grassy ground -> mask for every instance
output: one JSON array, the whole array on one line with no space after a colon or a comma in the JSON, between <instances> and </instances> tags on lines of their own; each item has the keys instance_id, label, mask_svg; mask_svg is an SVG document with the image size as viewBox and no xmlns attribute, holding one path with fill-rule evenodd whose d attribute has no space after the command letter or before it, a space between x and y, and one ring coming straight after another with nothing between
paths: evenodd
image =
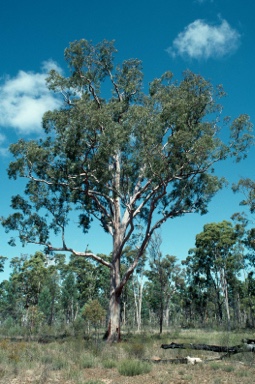
<instances>
[{"instance_id":1,"label":"grassy ground","mask_svg":"<svg viewBox=\"0 0 255 384\"><path fill-rule=\"evenodd\" d=\"M98 340L89 340L68 338L43 344L33 341L12 341L8 339L0 339L0 384L24 384L28 383L41 384L57 383L66 384L132 384L205 383L211 384L234 383L249 384L254 383L255 371L255 353L238 354L223 360L210 360L219 357L217 353L191 350L164 350L159 347L163 344L174 342L181 343L202 343L220 345L238 345L244 337L254 338L254 334L195 331L173 331L161 336L148 334L134 335L128 335L120 344L108 345ZM194 365L163 363L162 360L188 356L201 358L204 362ZM151 362L151 358L157 361L160 357L161 362Z\"/></svg>"}]
</instances>

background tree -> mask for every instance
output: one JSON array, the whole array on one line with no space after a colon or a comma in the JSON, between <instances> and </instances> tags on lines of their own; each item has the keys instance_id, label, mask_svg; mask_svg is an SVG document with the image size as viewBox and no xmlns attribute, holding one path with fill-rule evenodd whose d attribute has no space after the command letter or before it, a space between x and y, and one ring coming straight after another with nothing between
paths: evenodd
<instances>
[{"instance_id":1,"label":"background tree","mask_svg":"<svg viewBox=\"0 0 255 384\"><path fill-rule=\"evenodd\" d=\"M208 283L204 277L193 274L193 272L189 267L185 269L186 275L185 283L182 288L181 294L182 308L182 325L185 327L194 327L197 323L198 327L203 327L210 317L210 309L209 311L210 303L215 299L215 295L208 285ZM212 317L214 320L215 311L213 311Z\"/></svg>"},{"instance_id":2,"label":"background tree","mask_svg":"<svg viewBox=\"0 0 255 384\"><path fill-rule=\"evenodd\" d=\"M78 297L79 307L82 308L88 301L92 301L100 297L100 304L107 308L106 300L108 299L109 295L109 276L110 278L109 270L105 268L100 264L97 267L94 261L88 260L83 257L78 257L74 255L71 255L70 260L66 268L66 273L72 272L74 273L75 281L78 292ZM105 259L105 260L109 260L109 256L103 254L98 256Z\"/></svg>"},{"instance_id":3,"label":"background tree","mask_svg":"<svg viewBox=\"0 0 255 384\"><path fill-rule=\"evenodd\" d=\"M46 319L48 325L53 325L55 317L56 317L57 313L60 309L60 277L58 269L55 265L52 265L47 268L47 275L43 284L43 287L39 295L38 302L38 306L40 310L44 315Z\"/></svg>"},{"instance_id":4,"label":"background tree","mask_svg":"<svg viewBox=\"0 0 255 384\"><path fill-rule=\"evenodd\" d=\"M142 308L143 298L144 278L144 268L143 268L138 272L140 273L134 273L132 280L134 298L135 310L135 316L137 325L137 329L138 333L141 329L142 323Z\"/></svg>"},{"instance_id":5,"label":"background tree","mask_svg":"<svg viewBox=\"0 0 255 384\"><path fill-rule=\"evenodd\" d=\"M105 311L101 305L100 304L98 300L93 300L85 304L85 305L82 311L82 317L94 326L95 330L95 333L98 329L98 328L102 323L105 318Z\"/></svg>"},{"instance_id":6,"label":"background tree","mask_svg":"<svg viewBox=\"0 0 255 384\"><path fill-rule=\"evenodd\" d=\"M222 298L223 298L228 325L230 325L230 314L229 297L230 281L235 282L234 275L238 273L242 267L243 254L236 252L236 246L238 243L239 227L234 227L229 221L224 221L220 223L211 223L205 225L202 232L196 236L195 248L189 251L190 256L187 257L186 264L191 268L195 278L194 282L202 279L206 280L208 287L210 286L214 288L216 299L218 306L218 315L221 322L223 318L222 305Z\"/></svg>"},{"instance_id":7,"label":"background tree","mask_svg":"<svg viewBox=\"0 0 255 384\"><path fill-rule=\"evenodd\" d=\"M45 255L41 252L37 252L31 257L26 256L22 260L22 264L19 272L16 276L16 280L19 284L25 302L24 303L25 308L29 308L31 305L36 306L38 303L40 292L41 292L48 272L46 264L47 264L47 259Z\"/></svg>"},{"instance_id":8,"label":"background tree","mask_svg":"<svg viewBox=\"0 0 255 384\"><path fill-rule=\"evenodd\" d=\"M163 330L163 325L164 317L166 326L169 326L169 313L171 300L178 288L183 282L183 278L184 276L179 265L176 264L176 257L174 256L166 255L164 258L160 250L162 242L160 234L155 233L150 243L149 252L149 263L150 269L145 273L149 281L147 284L147 297L153 310L158 314L160 331L161 334Z\"/></svg>"},{"instance_id":9,"label":"background tree","mask_svg":"<svg viewBox=\"0 0 255 384\"><path fill-rule=\"evenodd\" d=\"M23 302L18 289L18 285L11 275L9 280L4 280L0 285L0 304L1 322L3 322L9 318L13 320L20 325L21 320L24 310Z\"/></svg>"},{"instance_id":10,"label":"background tree","mask_svg":"<svg viewBox=\"0 0 255 384\"><path fill-rule=\"evenodd\" d=\"M122 313L122 323L126 325L128 323L133 326L137 325L137 331L141 330L142 318L142 313L143 291L144 283L143 279L144 275L146 259L146 252L140 258L137 266L128 284L124 287L121 299ZM123 251L122 257L121 276L125 274L129 266L133 261L136 256L137 251L136 248L136 244L139 243L139 233L134 237L131 245L126 247Z\"/></svg>"},{"instance_id":11,"label":"background tree","mask_svg":"<svg viewBox=\"0 0 255 384\"><path fill-rule=\"evenodd\" d=\"M107 333L109 342L120 338L120 315L121 293L143 254L154 231L169 219L188 213L205 213L208 202L222 185L222 180L211 173L213 164L232 154L240 158L250 141L250 124L247 115L240 116L230 123L230 141L226 144L219 140L221 107L217 99L223 95L222 89L214 90L213 86L200 76L187 71L180 83L174 82L172 74L168 72L150 83L148 94L143 93L141 61L134 59L127 60L115 67L113 57L116 51L112 42L104 41L94 46L85 39L71 43L65 51L65 58L70 69L70 76L66 77L52 69L47 82L50 89L63 96L63 106L59 110L49 111L44 115L43 126L46 136L38 140L20 141L9 148L15 159L10 165L8 173L11 178L23 177L28 180L24 195L13 196L11 205L15 212L1 221L7 230L17 230L21 241L24 245L28 242L43 245L50 251L70 252L74 255L92 259L108 268L110 272L110 291ZM81 243L81 251L76 250L65 241L71 209L74 214L80 212L78 220L81 228L86 233L93 218L99 221L104 230L112 236L112 245L111 261L86 250ZM120 272L123 250L136 232L138 221L144 220L144 230L135 256L122 277ZM52 244L51 232L62 236L62 246ZM106 88L110 83L111 88L107 94Z\"/></svg>"},{"instance_id":12,"label":"background tree","mask_svg":"<svg viewBox=\"0 0 255 384\"><path fill-rule=\"evenodd\" d=\"M61 302L64 313L66 323L72 323L76 319L79 309L79 293L75 276L74 272L70 271L69 271L63 280L61 288Z\"/></svg>"},{"instance_id":13,"label":"background tree","mask_svg":"<svg viewBox=\"0 0 255 384\"><path fill-rule=\"evenodd\" d=\"M5 262L7 259L7 257L1 256L0 257L0 272L3 272L4 270L4 266Z\"/></svg>"}]
</instances>

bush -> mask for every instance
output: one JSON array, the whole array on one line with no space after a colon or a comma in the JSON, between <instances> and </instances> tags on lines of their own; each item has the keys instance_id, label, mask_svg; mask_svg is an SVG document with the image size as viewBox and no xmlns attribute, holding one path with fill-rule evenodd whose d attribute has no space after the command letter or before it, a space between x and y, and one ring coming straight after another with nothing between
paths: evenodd
<instances>
[{"instance_id":1,"label":"bush","mask_svg":"<svg viewBox=\"0 0 255 384\"><path fill-rule=\"evenodd\" d=\"M127 352L130 357L138 358L142 358L143 357L145 352L145 348L144 344L136 342L132 342L126 346L126 348Z\"/></svg>"},{"instance_id":2,"label":"bush","mask_svg":"<svg viewBox=\"0 0 255 384\"><path fill-rule=\"evenodd\" d=\"M110 359L102 361L102 363L103 367L107 369L111 369L116 367L116 362L113 360L108 360Z\"/></svg>"},{"instance_id":3,"label":"bush","mask_svg":"<svg viewBox=\"0 0 255 384\"><path fill-rule=\"evenodd\" d=\"M121 362L118 368L118 371L121 375L126 376L134 376L143 374L148 373L151 371L151 365L147 363L138 361L136 360L123 360L125 361Z\"/></svg>"},{"instance_id":4,"label":"bush","mask_svg":"<svg viewBox=\"0 0 255 384\"><path fill-rule=\"evenodd\" d=\"M105 312L105 311L101 305L98 300L93 300L86 304L82 310L82 316L85 320L89 322L97 329L98 327L105 318L106 313Z\"/></svg>"},{"instance_id":5,"label":"bush","mask_svg":"<svg viewBox=\"0 0 255 384\"><path fill-rule=\"evenodd\" d=\"M81 369L92 368L96 366L95 361L92 356L87 356L85 355L81 357L79 362L79 366Z\"/></svg>"},{"instance_id":6,"label":"bush","mask_svg":"<svg viewBox=\"0 0 255 384\"><path fill-rule=\"evenodd\" d=\"M14 337L23 335L25 333L25 329L19 325L18 325L16 321L10 317L9 316L1 325L1 333L5 335L5 336Z\"/></svg>"}]
</instances>

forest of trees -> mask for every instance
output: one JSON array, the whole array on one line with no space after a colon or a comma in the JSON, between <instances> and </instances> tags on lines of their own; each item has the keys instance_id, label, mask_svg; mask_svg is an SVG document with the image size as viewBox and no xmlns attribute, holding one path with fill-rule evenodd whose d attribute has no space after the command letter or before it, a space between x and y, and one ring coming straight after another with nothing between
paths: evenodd
<instances>
[{"instance_id":1,"label":"forest of trees","mask_svg":"<svg viewBox=\"0 0 255 384\"><path fill-rule=\"evenodd\" d=\"M196 247L181 266L174 255L161 255L159 230L166 221L191 213L206 214L209 202L226 181L214 173L214 165L229 158L240 162L253 143L252 126L246 114L232 118L222 116L221 98L226 95L221 87L216 87L199 75L186 70L181 81L174 81L172 72L167 72L144 87L141 61L129 58L116 66L114 42L105 40L96 45L84 39L71 43L64 54L69 70L69 77L53 69L49 74L47 85L63 102L61 108L46 112L42 120L43 134L40 139L20 140L9 147L12 158L8 170L9 178L26 180L25 190L11 198L12 214L0 220L6 231L16 232L9 242L13 246L18 238L24 247L29 243L44 247L45 252L13 259L11 263L12 272L9 280L1 283L1 322L11 319L16 322L33 326L39 320L51 325L57 322L70 324L81 318L90 320L98 314L98 321L105 318L105 338L111 342L120 339L121 326L136 326L139 330L146 324L158 325L161 333L164 325L175 324L186 326L200 324L254 325L254 309L252 241L253 231L247 232L244 218L236 217L237 225L226 222L208 224L196 239ZM92 220L96 221L112 239L112 250L109 255L95 253L84 246ZM81 250L76 250L67 235L71 216L84 233L84 241L80 241ZM247 203L254 210L254 183L250 180L241 180L236 189L246 189ZM224 126L224 142L220 133Z\"/></svg>"},{"instance_id":2,"label":"forest of trees","mask_svg":"<svg viewBox=\"0 0 255 384\"><path fill-rule=\"evenodd\" d=\"M238 222L226 221L204 225L203 231L196 236L195 248L190 250L186 259L180 264L174 255L162 255L160 248L162 241L160 233L156 233L135 272L125 287L121 301L121 326L127 331L154 329L161 332L172 327L197 327L231 329L250 327L255 327L255 280L254 267L255 261L254 230L246 228L246 222L243 217L238 217ZM57 254L53 259L41 252L37 252L33 255L22 255L11 260L11 273L9 279L0 283L0 301L1 327L17 326L29 333L36 332L46 326L54 327L61 330L68 328L85 332L89 329L104 328L106 322L109 297L109 270L81 257L73 255L67 260L65 254ZM123 255L124 259L121 274L124 274L130 259L135 251L127 246ZM98 255L110 259L110 255Z\"/></svg>"}]
</instances>

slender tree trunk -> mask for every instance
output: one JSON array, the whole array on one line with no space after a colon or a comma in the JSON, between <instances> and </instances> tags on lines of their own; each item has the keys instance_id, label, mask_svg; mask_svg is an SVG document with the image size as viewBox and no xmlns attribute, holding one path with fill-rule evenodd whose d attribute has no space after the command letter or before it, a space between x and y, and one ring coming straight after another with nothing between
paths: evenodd
<instances>
[{"instance_id":1,"label":"slender tree trunk","mask_svg":"<svg viewBox=\"0 0 255 384\"><path fill-rule=\"evenodd\" d=\"M160 334L162 334L163 330L163 322L164 312L163 303L161 299L160 310L160 317L159 321L160 329Z\"/></svg>"},{"instance_id":2,"label":"slender tree trunk","mask_svg":"<svg viewBox=\"0 0 255 384\"><path fill-rule=\"evenodd\" d=\"M223 317L222 309L222 305L220 295L220 293L218 289L216 293L217 299L218 315L218 319L220 323L222 323Z\"/></svg>"},{"instance_id":3,"label":"slender tree trunk","mask_svg":"<svg viewBox=\"0 0 255 384\"><path fill-rule=\"evenodd\" d=\"M133 280L133 288L134 296L135 308L137 327L137 328L138 333L141 329L141 316L142 308L143 290L143 276L141 276L140 282L137 276L136 284ZM137 288L137 293L136 291Z\"/></svg>"},{"instance_id":4,"label":"slender tree trunk","mask_svg":"<svg viewBox=\"0 0 255 384\"><path fill-rule=\"evenodd\" d=\"M167 302L167 306L165 310L165 317L164 315L165 325L167 327L169 327L169 316L170 308L170 304L171 303Z\"/></svg>"},{"instance_id":5,"label":"slender tree trunk","mask_svg":"<svg viewBox=\"0 0 255 384\"><path fill-rule=\"evenodd\" d=\"M139 327L140 329L139 324L139 312L138 303L136 289L134 281L133 283L133 290L134 296L135 310L135 314L137 326L137 330L139 331L140 330Z\"/></svg>"},{"instance_id":6,"label":"slender tree trunk","mask_svg":"<svg viewBox=\"0 0 255 384\"><path fill-rule=\"evenodd\" d=\"M229 304L228 293L228 289L227 282L224 269L222 268L220 271L220 277L222 290L224 298L225 304L225 306L227 317L228 328L230 328L230 315Z\"/></svg>"},{"instance_id":7,"label":"slender tree trunk","mask_svg":"<svg viewBox=\"0 0 255 384\"><path fill-rule=\"evenodd\" d=\"M49 318L49 326L52 326L54 318L55 306L55 290L54 292L51 299L50 317Z\"/></svg>"},{"instance_id":8,"label":"slender tree trunk","mask_svg":"<svg viewBox=\"0 0 255 384\"><path fill-rule=\"evenodd\" d=\"M138 307L138 315L139 313L138 322L138 328L139 332L141 330L142 316L142 307L143 291L143 284L142 279L139 284L139 290Z\"/></svg>"},{"instance_id":9,"label":"slender tree trunk","mask_svg":"<svg viewBox=\"0 0 255 384\"><path fill-rule=\"evenodd\" d=\"M238 292L237 292L235 296L235 304L234 308L235 316L235 321L236 323L239 327L242 326L241 309L240 296Z\"/></svg>"},{"instance_id":10,"label":"slender tree trunk","mask_svg":"<svg viewBox=\"0 0 255 384\"><path fill-rule=\"evenodd\" d=\"M122 319L122 323L125 327L126 323L126 303L124 300L123 305L123 312Z\"/></svg>"}]
</instances>

